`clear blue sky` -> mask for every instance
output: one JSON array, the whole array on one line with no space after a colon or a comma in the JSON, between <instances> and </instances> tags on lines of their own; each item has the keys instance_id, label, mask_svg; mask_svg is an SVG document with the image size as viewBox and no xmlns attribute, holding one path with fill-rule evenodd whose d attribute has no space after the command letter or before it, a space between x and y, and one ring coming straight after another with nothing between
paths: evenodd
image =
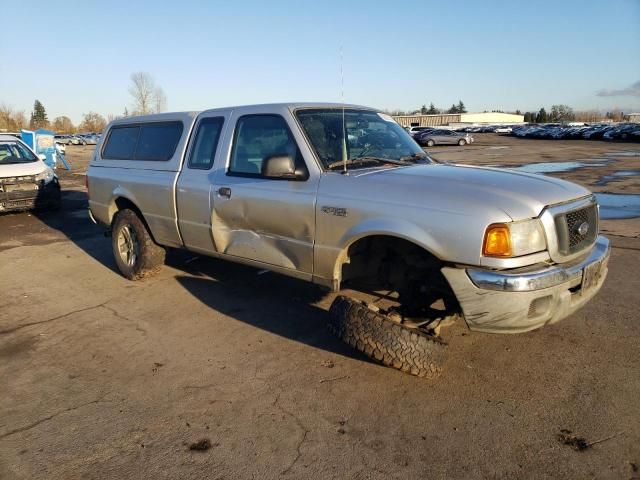
<instances>
[{"instance_id":1,"label":"clear blue sky","mask_svg":"<svg viewBox=\"0 0 640 480\"><path fill-rule=\"evenodd\" d=\"M28 0L6 4L1 33L0 102L29 112L36 97L43 102L50 118L66 114L78 123L84 111L119 114L132 102L128 93L129 75L137 70L151 73L168 97L168 110L195 110L228 105L284 101L334 101L340 99L340 44L344 46L345 95L348 102L390 109L411 109L430 102L445 108L462 98L470 112L494 109L526 111L563 102L577 109L609 109L640 110L640 4L640 0L574 1L418 1L405 2L351 1L172 1L43 2Z\"/></svg>"}]
</instances>

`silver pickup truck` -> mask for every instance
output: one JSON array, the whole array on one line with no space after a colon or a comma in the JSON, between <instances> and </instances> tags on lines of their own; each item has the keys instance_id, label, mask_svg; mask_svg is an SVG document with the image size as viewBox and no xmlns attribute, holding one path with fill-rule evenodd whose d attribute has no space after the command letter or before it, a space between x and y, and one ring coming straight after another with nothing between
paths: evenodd
<instances>
[{"instance_id":1,"label":"silver pickup truck","mask_svg":"<svg viewBox=\"0 0 640 480\"><path fill-rule=\"evenodd\" d=\"M438 331L452 318L463 317L470 330L501 333L525 332L561 320L585 304L601 288L607 273L609 241L598 233L598 206L593 195L581 186L558 179L501 169L445 164L432 160L390 116L366 107L337 104L300 103L247 106L119 119L109 124L96 150L87 174L91 218L108 227L118 268L130 280L140 279L158 270L164 261L166 247L179 248L255 266L323 285L335 291L347 289L377 301L366 304L353 295L336 297L328 323L341 338L382 363L423 377L438 374L444 346Z\"/></svg>"}]
</instances>

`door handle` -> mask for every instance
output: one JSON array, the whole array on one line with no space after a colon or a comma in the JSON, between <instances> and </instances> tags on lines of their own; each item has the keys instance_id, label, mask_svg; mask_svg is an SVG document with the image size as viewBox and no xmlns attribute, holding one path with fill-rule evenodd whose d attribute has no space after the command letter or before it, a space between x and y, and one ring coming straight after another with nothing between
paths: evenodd
<instances>
[{"instance_id":1,"label":"door handle","mask_svg":"<svg viewBox=\"0 0 640 480\"><path fill-rule=\"evenodd\" d=\"M227 187L220 187L217 192L219 196L224 197L231 198L231 188Z\"/></svg>"}]
</instances>

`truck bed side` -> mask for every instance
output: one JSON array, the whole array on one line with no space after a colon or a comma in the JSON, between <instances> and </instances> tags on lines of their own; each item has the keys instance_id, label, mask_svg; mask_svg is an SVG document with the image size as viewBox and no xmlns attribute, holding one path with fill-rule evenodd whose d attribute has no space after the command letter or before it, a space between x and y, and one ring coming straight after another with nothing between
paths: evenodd
<instances>
[{"instance_id":1,"label":"truck bed side","mask_svg":"<svg viewBox=\"0 0 640 480\"><path fill-rule=\"evenodd\" d=\"M184 112L122 119L112 122L105 131L101 142L97 146L87 174L89 193L89 205L94 218L103 224L110 225L116 212L123 208L132 208L139 211L147 224L155 241L161 245L178 247L183 245L178 227L175 190L177 178L180 171L193 125L197 116L196 112ZM155 123L182 122L182 133L172 156L167 160L139 160L108 158L103 158L104 150L113 128L140 125L148 125Z\"/></svg>"}]
</instances>

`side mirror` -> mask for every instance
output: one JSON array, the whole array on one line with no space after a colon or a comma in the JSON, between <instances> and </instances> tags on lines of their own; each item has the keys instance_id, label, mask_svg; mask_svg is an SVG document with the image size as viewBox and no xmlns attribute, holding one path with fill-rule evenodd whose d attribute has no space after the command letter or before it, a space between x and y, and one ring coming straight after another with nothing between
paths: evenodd
<instances>
[{"instance_id":1,"label":"side mirror","mask_svg":"<svg viewBox=\"0 0 640 480\"><path fill-rule=\"evenodd\" d=\"M268 157L263 161L261 173L263 177L272 179L295 180L306 180L308 177L308 173L305 168L301 169L300 168L296 169L295 162L291 156L282 154L279 154Z\"/></svg>"},{"instance_id":2,"label":"side mirror","mask_svg":"<svg viewBox=\"0 0 640 480\"><path fill-rule=\"evenodd\" d=\"M43 161L46 161L47 158L46 155L42 154L38 154L38 158Z\"/></svg>"}]
</instances>

